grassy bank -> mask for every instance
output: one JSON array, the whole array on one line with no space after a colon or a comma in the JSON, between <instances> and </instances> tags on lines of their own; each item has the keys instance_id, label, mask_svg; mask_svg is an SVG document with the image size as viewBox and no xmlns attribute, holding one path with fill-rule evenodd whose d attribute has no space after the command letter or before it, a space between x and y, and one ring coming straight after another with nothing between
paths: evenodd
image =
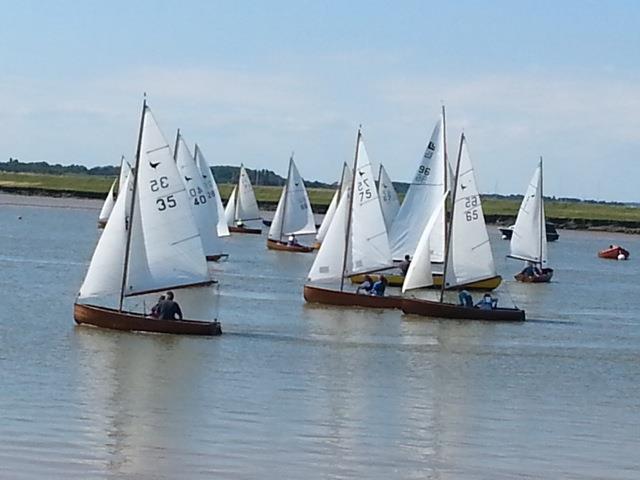
<instances>
[{"instance_id":1,"label":"grassy bank","mask_svg":"<svg viewBox=\"0 0 640 480\"><path fill-rule=\"evenodd\" d=\"M547 218L566 228L583 228L640 232L640 208L629 207L615 204L600 204L572 201L563 201L545 200L545 206ZM113 177L90 175L44 175L0 172L0 189L24 194L75 196L90 198L104 198L113 181ZM512 222L516 215L519 207L519 200L492 198L483 198L483 206L486 218L491 222L508 223ZM281 192L281 187L255 186L256 197L263 208L274 209ZM330 202L334 192L328 189L309 189L309 195L315 211L323 213ZM227 199L234 185L223 184L219 186L222 199Z\"/></svg>"}]
</instances>

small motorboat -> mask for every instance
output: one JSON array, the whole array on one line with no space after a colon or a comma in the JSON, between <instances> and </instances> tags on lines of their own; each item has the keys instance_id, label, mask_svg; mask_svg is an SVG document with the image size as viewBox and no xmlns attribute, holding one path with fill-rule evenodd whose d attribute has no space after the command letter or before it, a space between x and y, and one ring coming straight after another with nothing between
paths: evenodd
<instances>
[{"instance_id":1,"label":"small motorboat","mask_svg":"<svg viewBox=\"0 0 640 480\"><path fill-rule=\"evenodd\" d=\"M554 224L550 222L545 222L546 235L547 242L559 240L559 235ZM506 240L510 240L513 234L514 225L506 227L499 227L498 229L502 235L502 239Z\"/></svg>"},{"instance_id":2,"label":"small motorboat","mask_svg":"<svg viewBox=\"0 0 640 480\"><path fill-rule=\"evenodd\" d=\"M630 255L629 251L620 246L616 245L611 245L606 249L602 250L598 252L598 257L608 259L623 260L627 260Z\"/></svg>"}]
</instances>

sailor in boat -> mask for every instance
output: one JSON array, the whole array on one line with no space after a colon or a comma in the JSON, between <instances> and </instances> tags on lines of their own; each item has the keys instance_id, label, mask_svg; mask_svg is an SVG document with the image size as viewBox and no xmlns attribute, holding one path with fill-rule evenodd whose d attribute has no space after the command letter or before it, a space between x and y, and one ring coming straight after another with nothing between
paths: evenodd
<instances>
[{"instance_id":1,"label":"sailor in boat","mask_svg":"<svg viewBox=\"0 0 640 480\"><path fill-rule=\"evenodd\" d=\"M288 236L288 241L287 245L290 246L295 246L299 245L296 238L294 234L292 234Z\"/></svg>"},{"instance_id":2,"label":"sailor in boat","mask_svg":"<svg viewBox=\"0 0 640 480\"><path fill-rule=\"evenodd\" d=\"M521 274L528 278L534 278L540 276L542 273L540 269L532 262L529 261L525 267L521 272Z\"/></svg>"},{"instance_id":3,"label":"sailor in boat","mask_svg":"<svg viewBox=\"0 0 640 480\"><path fill-rule=\"evenodd\" d=\"M356 289L356 294L362 293L367 294L371 292L373 285L373 281L371 276L369 275L365 275L364 280Z\"/></svg>"},{"instance_id":4,"label":"sailor in boat","mask_svg":"<svg viewBox=\"0 0 640 480\"><path fill-rule=\"evenodd\" d=\"M388 281L385 276L381 274L378 279L373 285L371 289L371 295L374 296L380 296L380 297L384 296L384 295Z\"/></svg>"},{"instance_id":5,"label":"sailor in boat","mask_svg":"<svg viewBox=\"0 0 640 480\"><path fill-rule=\"evenodd\" d=\"M178 303L174 301L174 293L170 291L166 293L166 299L159 303L159 318L162 320L175 320L177 315L178 319L181 320L183 319L183 315Z\"/></svg>"},{"instance_id":6,"label":"sailor in boat","mask_svg":"<svg viewBox=\"0 0 640 480\"><path fill-rule=\"evenodd\" d=\"M403 261L399 263L399 268L403 276L406 276L408 270L411 262L411 258L410 255L406 254Z\"/></svg>"},{"instance_id":7,"label":"sailor in boat","mask_svg":"<svg viewBox=\"0 0 640 480\"><path fill-rule=\"evenodd\" d=\"M154 318L159 318L160 316L160 306L162 302L166 299L165 295L161 295L159 298L158 302L152 307L151 311L150 316Z\"/></svg>"},{"instance_id":8,"label":"sailor in boat","mask_svg":"<svg viewBox=\"0 0 640 480\"><path fill-rule=\"evenodd\" d=\"M482 299L476 304L476 308L478 308L486 310L491 310L497 308L497 304L498 300L493 298L492 297L490 293L485 293Z\"/></svg>"},{"instance_id":9,"label":"sailor in boat","mask_svg":"<svg viewBox=\"0 0 640 480\"><path fill-rule=\"evenodd\" d=\"M459 305L472 308L474 306L473 299L472 295L466 290L461 290L458 295L459 301Z\"/></svg>"}]
</instances>

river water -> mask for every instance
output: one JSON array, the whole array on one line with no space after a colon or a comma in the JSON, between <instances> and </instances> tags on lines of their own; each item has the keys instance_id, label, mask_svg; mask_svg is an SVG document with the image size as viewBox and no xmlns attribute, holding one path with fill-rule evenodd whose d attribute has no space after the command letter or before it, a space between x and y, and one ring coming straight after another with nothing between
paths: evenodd
<instances>
[{"instance_id":1,"label":"river water","mask_svg":"<svg viewBox=\"0 0 640 480\"><path fill-rule=\"evenodd\" d=\"M510 479L635 479L640 478L640 322L637 310L640 240L637 236L561 231L560 241L548 245L555 278L549 285L524 285L509 281L499 291L501 305L514 302L527 311L528 322L520 324L449 321L403 316L400 312L329 308L304 304L301 287L314 256L266 251L264 236L233 236L224 240L231 259L214 267L220 283L216 312L226 333L220 338L203 338L121 333L73 325L72 305L97 239L95 209L9 205L0 206L0 283L6 303L0 318L0 478L195 479L215 478ZM504 258L508 244L490 227L496 262L505 279L520 268L520 264ZM596 251L617 242L632 251L628 263L597 259Z\"/></svg>"}]
</instances>

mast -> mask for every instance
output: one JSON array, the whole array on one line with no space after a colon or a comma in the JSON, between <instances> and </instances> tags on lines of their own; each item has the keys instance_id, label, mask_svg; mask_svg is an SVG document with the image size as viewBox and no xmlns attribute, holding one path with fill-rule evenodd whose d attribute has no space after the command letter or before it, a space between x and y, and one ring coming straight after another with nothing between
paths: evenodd
<instances>
[{"instance_id":1,"label":"mast","mask_svg":"<svg viewBox=\"0 0 640 480\"><path fill-rule=\"evenodd\" d=\"M448 172L449 168L448 157L447 145L446 128L446 124L445 107L442 103L443 135L444 163L444 180L443 193L448 190ZM444 212L445 222L444 243L447 244L448 240L448 234L446 226L446 202L445 205Z\"/></svg>"},{"instance_id":2,"label":"mast","mask_svg":"<svg viewBox=\"0 0 640 480\"><path fill-rule=\"evenodd\" d=\"M544 210L543 182L543 163L542 156L540 156L540 189L539 196L540 194L539 219L540 224L539 229L540 234L539 237L539 256L540 266L542 270L543 264L543 260L542 256L543 250L543 241L546 241L547 238L543 239L543 234Z\"/></svg>"},{"instance_id":3,"label":"mast","mask_svg":"<svg viewBox=\"0 0 640 480\"><path fill-rule=\"evenodd\" d=\"M354 160L354 166L351 185L351 193L349 205L347 224L345 242L345 246L343 254L343 266L341 280L340 291L343 291L344 285L344 281L347 265L347 254L349 247L349 240L351 232L352 213L353 205L357 163L359 152L359 146L361 135L361 126L358 127L357 139Z\"/></svg>"},{"instance_id":4,"label":"mast","mask_svg":"<svg viewBox=\"0 0 640 480\"><path fill-rule=\"evenodd\" d=\"M287 198L289 194L289 187L288 189L289 184L292 166L294 152L291 153L287 177L284 188L284 197L283 214L280 227L280 240L281 242L283 237L284 231L284 222L286 218L286 214Z\"/></svg>"},{"instance_id":5,"label":"mast","mask_svg":"<svg viewBox=\"0 0 640 480\"><path fill-rule=\"evenodd\" d=\"M180 137L181 136L179 127L177 130L177 131L175 143L174 148L173 157L174 161L177 161L177 155Z\"/></svg>"},{"instance_id":6,"label":"mast","mask_svg":"<svg viewBox=\"0 0 640 480\"><path fill-rule=\"evenodd\" d=\"M377 180L378 184L378 188L380 188L380 184L382 171L382 163L380 163L379 168L378 178Z\"/></svg>"},{"instance_id":7,"label":"mast","mask_svg":"<svg viewBox=\"0 0 640 480\"><path fill-rule=\"evenodd\" d=\"M144 95L137 146L135 162L133 170L133 182L131 204L129 214L127 229L127 236L125 249L124 264L119 303L119 311L122 312L126 286L126 280L128 273L128 268L130 252L133 223L133 218L137 189L139 165L140 160L142 136L143 132L145 116L147 111L146 92ZM127 222L126 217L124 222Z\"/></svg>"},{"instance_id":8,"label":"mast","mask_svg":"<svg viewBox=\"0 0 640 480\"><path fill-rule=\"evenodd\" d=\"M458 179L461 156L461 151L465 137L463 132L461 135L455 173L455 183L452 196L452 205L449 223L448 226L448 231L444 258L443 275L440 296L440 301L442 304L446 285L446 276L448 268L449 253L451 245L453 221L458 185Z\"/></svg>"}]
</instances>

